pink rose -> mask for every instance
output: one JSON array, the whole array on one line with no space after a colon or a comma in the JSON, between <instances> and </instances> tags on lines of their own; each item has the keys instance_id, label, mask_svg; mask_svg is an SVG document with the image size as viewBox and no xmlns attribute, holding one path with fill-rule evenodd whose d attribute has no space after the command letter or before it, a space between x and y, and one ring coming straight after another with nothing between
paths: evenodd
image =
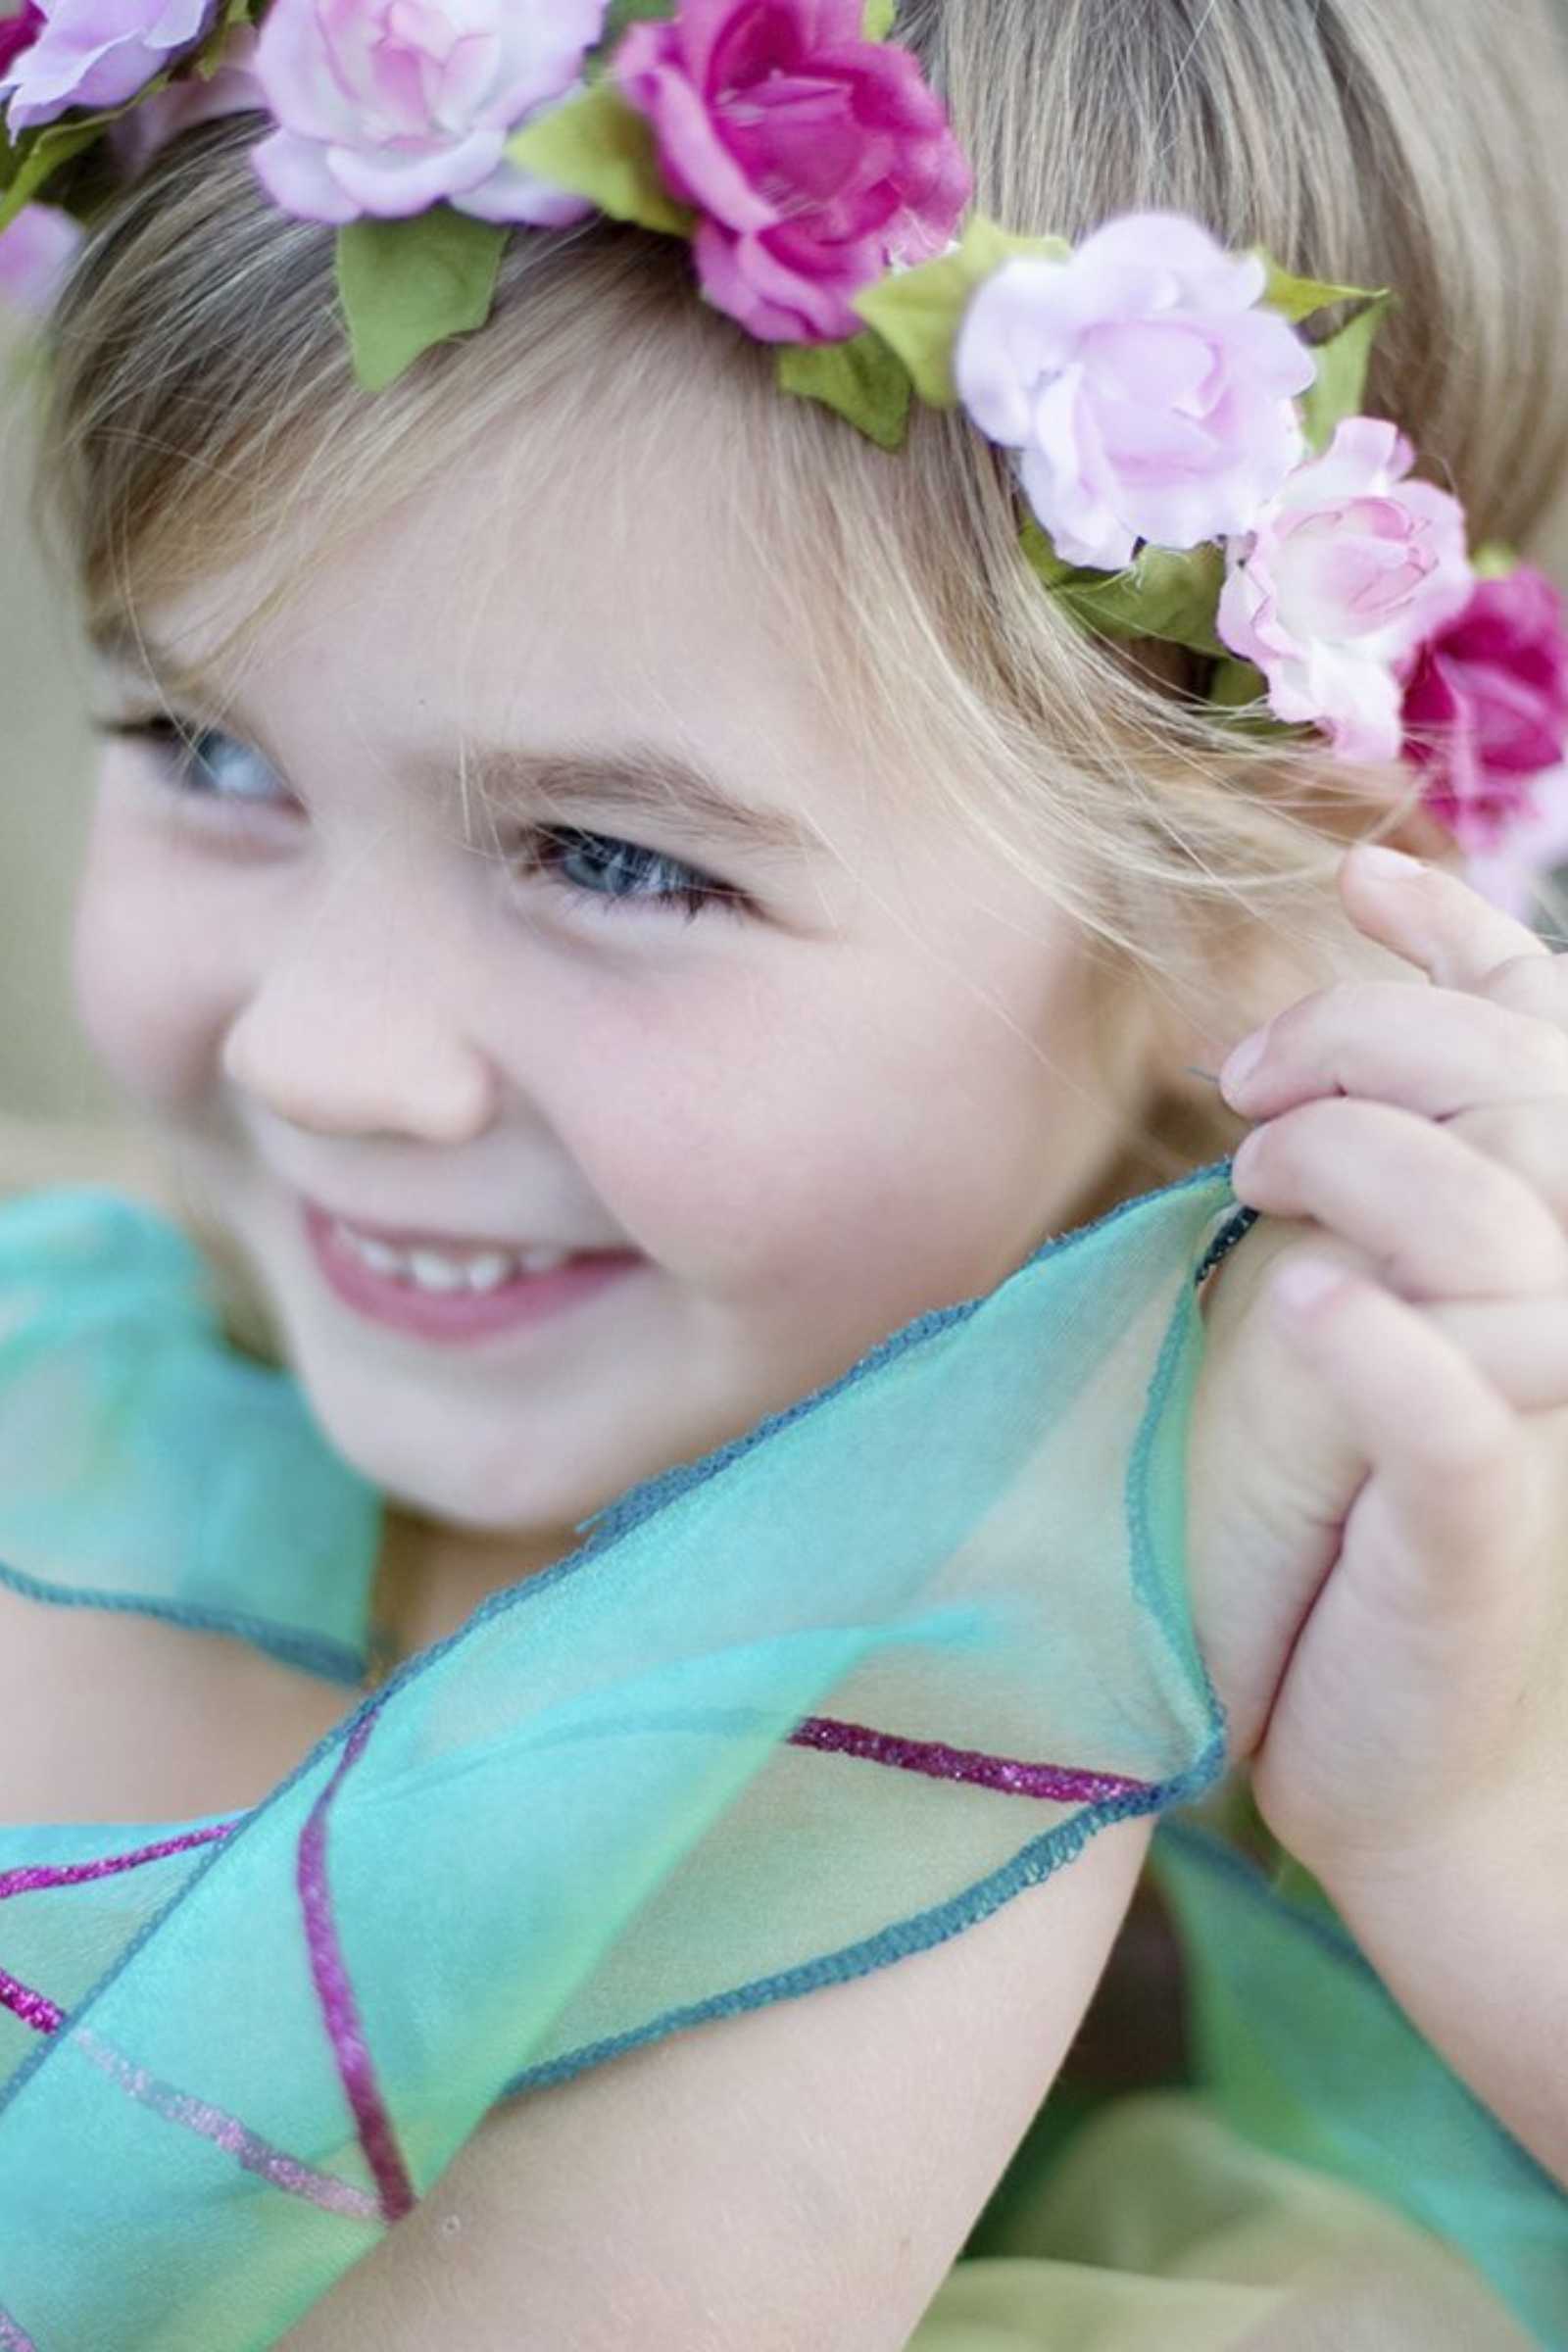
<instances>
[{"instance_id":1,"label":"pink rose","mask_svg":"<svg viewBox=\"0 0 1568 2352\"><path fill-rule=\"evenodd\" d=\"M1425 803L1470 851L1492 848L1514 817L1530 808L1530 779L1560 765L1568 749L1568 648L1562 599L1542 572L1522 566L1506 577L1482 581L1462 611L1423 646L1405 688L1403 713L1407 753L1426 772Z\"/></svg>"},{"instance_id":2,"label":"pink rose","mask_svg":"<svg viewBox=\"0 0 1568 2352\"><path fill-rule=\"evenodd\" d=\"M615 75L623 95L653 125L662 175L673 194L701 215L693 245L695 265L707 297L760 340L809 343L847 339L863 324L851 307L854 296L885 274L890 264L929 258L950 242L970 190L969 172L915 59L905 50L863 38L860 0L686 0L674 22L633 24L616 52Z\"/></svg>"},{"instance_id":3,"label":"pink rose","mask_svg":"<svg viewBox=\"0 0 1568 2352\"><path fill-rule=\"evenodd\" d=\"M1128 564L1140 540L1183 550L1245 530L1301 454L1302 438L1293 399L1312 382L1316 364L1285 318L1258 306L1267 278L1261 262L1228 255L1198 223L1173 215L1152 214L1119 219L1099 229L1064 260L1016 258L980 285L966 309L955 352L955 372L962 405L988 439L1022 452L1020 474L1030 505L1064 561L1108 571Z\"/></svg>"},{"instance_id":4,"label":"pink rose","mask_svg":"<svg viewBox=\"0 0 1568 2352\"><path fill-rule=\"evenodd\" d=\"M1483 897L1518 918L1528 920L1539 910L1539 885L1544 878L1556 872L1568 886L1568 766L1556 766L1535 777L1524 787L1504 832L1478 846L1466 844L1465 877Z\"/></svg>"},{"instance_id":5,"label":"pink rose","mask_svg":"<svg viewBox=\"0 0 1568 2352\"><path fill-rule=\"evenodd\" d=\"M113 124L109 136L117 172L127 182L138 176L157 154L174 138L201 123L243 112L265 112L265 99L253 73L257 35L248 27L231 34L224 47L221 66L209 75L187 74L150 94Z\"/></svg>"},{"instance_id":6,"label":"pink rose","mask_svg":"<svg viewBox=\"0 0 1568 2352\"><path fill-rule=\"evenodd\" d=\"M25 205L0 235L0 293L19 310L41 315L49 309L83 237L81 225L66 212L48 204L34 203Z\"/></svg>"},{"instance_id":7,"label":"pink rose","mask_svg":"<svg viewBox=\"0 0 1568 2352\"><path fill-rule=\"evenodd\" d=\"M72 108L98 110L118 107L205 35L216 12L217 0L44 0L41 29L28 45L0 53L0 102L12 134L52 122Z\"/></svg>"},{"instance_id":8,"label":"pink rose","mask_svg":"<svg viewBox=\"0 0 1568 2352\"><path fill-rule=\"evenodd\" d=\"M341 223L366 215L390 218L418 214L443 199L483 220L552 225L582 218L592 207L535 178L506 159L505 142L520 125L576 86L587 50L600 38L607 0L275 0L262 26L254 70L278 127L255 150L256 169L277 205L297 217Z\"/></svg>"},{"instance_id":9,"label":"pink rose","mask_svg":"<svg viewBox=\"0 0 1568 2352\"><path fill-rule=\"evenodd\" d=\"M1396 760L1403 743L1401 681L1421 644L1464 609L1474 588L1462 510L1455 499L1427 482L1405 480L1413 462L1411 448L1391 422L1357 416L1342 422L1327 453L1298 466L1234 547L1217 612L1218 634L1231 650L1263 671L1271 709L1280 719L1322 728L1341 757L1367 761Z\"/></svg>"}]
</instances>

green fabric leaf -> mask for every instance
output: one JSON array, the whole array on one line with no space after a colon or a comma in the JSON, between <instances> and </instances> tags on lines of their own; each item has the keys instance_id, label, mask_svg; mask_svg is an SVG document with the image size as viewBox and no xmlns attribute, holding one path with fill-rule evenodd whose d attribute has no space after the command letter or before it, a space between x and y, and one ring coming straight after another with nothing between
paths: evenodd
<instances>
[{"instance_id":1,"label":"green fabric leaf","mask_svg":"<svg viewBox=\"0 0 1568 2352\"><path fill-rule=\"evenodd\" d=\"M1262 262L1268 274L1263 301L1295 325L1325 310L1344 304L1386 304L1390 298L1386 290L1374 290L1295 276L1275 264L1267 254L1253 248L1256 259Z\"/></svg>"},{"instance_id":2,"label":"green fabric leaf","mask_svg":"<svg viewBox=\"0 0 1568 2352\"><path fill-rule=\"evenodd\" d=\"M605 18L600 44L600 55L606 55L612 50L626 30L635 23L668 21L675 14L676 0L611 0Z\"/></svg>"},{"instance_id":3,"label":"green fabric leaf","mask_svg":"<svg viewBox=\"0 0 1568 2352\"><path fill-rule=\"evenodd\" d=\"M1303 427L1310 450L1318 453L1328 448L1339 422L1361 412L1372 346L1379 327L1393 301L1391 294L1368 297L1363 309L1340 331L1316 348L1317 377L1298 403Z\"/></svg>"},{"instance_id":4,"label":"green fabric leaf","mask_svg":"<svg viewBox=\"0 0 1568 2352\"><path fill-rule=\"evenodd\" d=\"M892 36L896 13L896 0L865 0L862 21L862 31L865 41L877 43L886 42Z\"/></svg>"},{"instance_id":5,"label":"green fabric leaf","mask_svg":"<svg viewBox=\"0 0 1568 2352\"><path fill-rule=\"evenodd\" d=\"M867 330L846 341L822 345L781 345L775 366L780 386L791 394L814 399L838 412L877 446L893 452L905 442L912 390L909 375L902 361L877 335Z\"/></svg>"},{"instance_id":6,"label":"green fabric leaf","mask_svg":"<svg viewBox=\"0 0 1568 2352\"><path fill-rule=\"evenodd\" d=\"M395 220L360 220L339 228L336 253L338 286L346 318L357 377L366 390L378 391L390 384L428 347L483 324L489 314L507 230L441 205L416 218Z\"/></svg>"},{"instance_id":7,"label":"green fabric leaf","mask_svg":"<svg viewBox=\"0 0 1568 2352\"><path fill-rule=\"evenodd\" d=\"M1058 555L1045 531L1030 517L1022 526L1021 541L1025 555L1050 593L1093 632L1121 640L1169 642L1210 656L1223 657L1225 650L1215 631L1215 613L1225 574L1224 550L1209 542L1188 552L1143 547L1130 566L1112 573L1071 565Z\"/></svg>"},{"instance_id":8,"label":"green fabric leaf","mask_svg":"<svg viewBox=\"0 0 1568 2352\"><path fill-rule=\"evenodd\" d=\"M976 288L1011 259L1061 260L1070 250L1063 240L1014 235L982 217L970 220L956 251L909 270L892 272L857 297L853 307L903 361L920 399L930 407L955 407L957 396L953 374L953 352L963 314Z\"/></svg>"},{"instance_id":9,"label":"green fabric leaf","mask_svg":"<svg viewBox=\"0 0 1568 2352\"><path fill-rule=\"evenodd\" d=\"M1252 710L1266 702L1267 686L1262 673L1255 665L1227 654L1215 663L1208 686L1207 700L1218 709L1233 711Z\"/></svg>"},{"instance_id":10,"label":"green fabric leaf","mask_svg":"<svg viewBox=\"0 0 1568 2352\"><path fill-rule=\"evenodd\" d=\"M110 117L94 117L47 126L15 145L0 146L0 186L6 191L0 201L0 231L7 227L25 205L39 196L59 172L100 141Z\"/></svg>"},{"instance_id":11,"label":"green fabric leaf","mask_svg":"<svg viewBox=\"0 0 1568 2352\"><path fill-rule=\"evenodd\" d=\"M675 201L661 176L652 126L610 83L602 80L574 99L540 116L508 140L506 153L514 164L554 185L584 197L609 217L660 232L690 237L695 215Z\"/></svg>"}]
</instances>

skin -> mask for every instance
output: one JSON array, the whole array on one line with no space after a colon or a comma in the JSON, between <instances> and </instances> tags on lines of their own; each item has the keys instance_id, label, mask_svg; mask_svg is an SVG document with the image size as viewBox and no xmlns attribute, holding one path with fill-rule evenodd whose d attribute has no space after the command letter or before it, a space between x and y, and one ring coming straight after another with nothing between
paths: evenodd
<instances>
[{"instance_id":1,"label":"skin","mask_svg":"<svg viewBox=\"0 0 1568 2352\"><path fill-rule=\"evenodd\" d=\"M213 813L144 739L109 759L81 917L82 1003L101 1049L238 1240L330 1436L405 1505L399 1622L409 1643L458 1623L480 1592L556 1550L624 1478L705 1446L836 1371L905 1316L983 1287L1094 1197L1152 1080L1153 1011L1124 1004L1109 1029L1084 955L1048 903L851 751L691 451L664 452L640 504L541 485L502 516L478 467L353 547L219 660L253 579L156 617L163 666L213 673L177 695L182 719L239 739L242 810ZM1345 872L1347 913L1418 981L1330 989L1284 1012L1225 1073L1228 1099L1255 1127L1237 1183L1272 1218L1216 1282L1195 1438L1193 1548L1200 1627L1268 1819L1334 1892L1402 1999L1515 2131L1568 2177L1562 2102L1530 2055L1560 2034L1563 1740L1568 1066L1563 968L1445 876L1355 856ZM902 2344L1058 2062L1105 1956L1143 1850L1123 1829L975 1935L810 2005L704 2031L489 2120L432 2198L290 2336L301 2352L416 2341L435 2301L466 2345ZM794 849L724 857L688 811L657 833L616 788L571 819L723 878L746 904L697 914L583 905L513 831L496 847L464 808L463 747L619 750L650 732L800 831ZM637 1269L595 1317L469 1365L359 1326L324 1290L299 1236L300 1194L383 1224L631 1250ZM607 2202L626 2216L624 2292L583 2306ZM689 2217L719 2199L734 2222L722 2249L690 2243ZM188 1668L189 1649L148 1661L147 1704ZM147 680L121 686L122 718L146 721ZM880 2227L864 2230L863 2180L876 2167Z\"/></svg>"},{"instance_id":2,"label":"skin","mask_svg":"<svg viewBox=\"0 0 1568 2352\"><path fill-rule=\"evenodd\" d=\"M472 466L363 539L219 661L228 615L255 601L254 576L149 619L159 675L112 674L106 709L132 730L108 748L78 923L79 999L91 1036L245 1255L324 1428L341 1450L415 1513L507 1546L480 1563L478 1589L571 1546L576 1525L630 1481L708 1448L834 1375L914 1313L983 1291L1097 1193L1142 1086L1148 1026L1122 1021L1108 1040L1087 956L1042 890L865 761L822 699L811 655L722 505L706 508L701 452L665 453L630 511L609 484L520 496L499 526L491 473ZM301 1226L305 1199L364 1223L469 1240L624 1252L627 1270L603 1298L535 1331L446 1349L402 1337L346 1309L324 1285ZM640 746L637 779L528 787L491 821L473 787L481 746L599 771ZM699 898L583 884L583 860L552 863L540 827L552 817L634 849L642 883L713 876ZM639 807L650 770L695 760L768 829L732 841L678 784ZM476 1593L450 1544L438 1565L458 1622ZM194 762L158 715L164 695L186 730L223 729ZM495 582L476 593L474 549L490 547Z\"/></svg>"},{"instance_id":3,"label":"skin","mask_svg":"<svg viewBox=\"0 0 1568 2352\"><path fill-rule=\"evenodd\" d=\"M1347 861L1342 892L1355 924L1427 979L1426 988L1363 982L1312 994L1235 1050L1222 1076L1229 1101L1256 1123L1236 1166L1241 1196L1293 1226L1220 1298L1199 1447L1200 1577L1225 1582L1239 1542L1278 1570L1288 1647L1254 1625L1254 1660L1229 1677L1233 1720L1244 1744L1257 1727L1253 1789L1274 1832L1317 1874L1406 2008L1547 2168L1568 2180L1568 2105L1561 2069L1541 2061L1568 2040L1560 1953L1568 1924L1568 1841L1562 1805L1568 1734L1568 965L1442 871L1364 848ZM1276 1478L1252 1484L1233 1511L1215 1500L1226 1419L1243 1442L1273 1440ZM1289 1480L1282 1433L1295 1422Z\"/></svg>"}]
</instances>

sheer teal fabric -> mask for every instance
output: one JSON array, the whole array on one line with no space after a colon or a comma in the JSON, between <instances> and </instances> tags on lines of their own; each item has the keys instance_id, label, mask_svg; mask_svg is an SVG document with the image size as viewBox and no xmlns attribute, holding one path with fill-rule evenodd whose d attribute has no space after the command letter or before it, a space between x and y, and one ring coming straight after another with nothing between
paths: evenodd
<instances>
[{"instance_id":1,"label":"sheer teal fabric","mask_svg":"<svg viewBox=\"0 0 1568 2352\"><path fill-rule=\"evenodd\" d=\"M454 1641L408 1663L256 1811L234 1820L94 1832L0 1831L0 2346L14 2352L249 2352L272 2342L419 2195L495 2100L703 2017L785 1998L954 1934L1062 1863L1107 1821L1196 1795L1220 1770L1223 1732L1186 1613L1181 1544L1185 1418L1200 1343L1193 1275L1235 1206L1223 1175L1209 1171L1045 1250L989 1298L912 1325L834 1386L717 1456L638 1492L599 1522L573 1559L494 1598ZM352 1680L364 1656L376 1504L318 1440L287 1381L224 1351L194 1253L147 1214L100 1194L58 1195L0 1213L0 1575L44 1604L137 1608L234 1631L314 1671ZM1492 2230L1501 2135L1471 2133L1437 2219L1518 2300L1508 2235ZM1313 1938L1281 1933L1244 1996L1298 2015L1291 1971L1325 1985ZM1544 2261L1528 2297L1568 2277L1565 2204L1539 2179L1529 2185ZM1317 2129L1308 2160L1344 2169L1343 2115ZM1369 2028L1356 2063L1383 2063ZM1337 2030L1331 1989L1315 2026Z\"/></svg>"},{"instance_id":2,"label":"sheer teal fabric","mask_svg":"<svg viewBox=\"0 0 1568 2352\"><path fill-rule=\"evenodd\" d=\"M1212 1174L1046 1250L991 1298L912 1326L838 1384L720 1455L630 1496L568 1563L496 1597L454 1642L417 1658L230 1835L84 1883L22 1886L0 1904L0 1962L14 1986L0 2131L0 2309L36 2352L224 2352L268 2343L370 2246L509 2085L552 2079L676 2025L867 1970L960 1929L1068 1858L1102 1823L1198 1789L1220 1765L1221 1728L1185 1613L1181 1553L1183 1425L1199 1343L1192 1275L1231 1199ZM353 1647L371 1545L361 1496L324 1458L277 1380L220 1354L184 1247L126 1208L84 1195L25 1205L2 1221L0 1380L0 1557L30 1592L250 1621ZM74 1434L65 1485L38 1474L59 1429ZM352 1605L330 1584L339 1543Z\"/></svg>"}]
</instances>

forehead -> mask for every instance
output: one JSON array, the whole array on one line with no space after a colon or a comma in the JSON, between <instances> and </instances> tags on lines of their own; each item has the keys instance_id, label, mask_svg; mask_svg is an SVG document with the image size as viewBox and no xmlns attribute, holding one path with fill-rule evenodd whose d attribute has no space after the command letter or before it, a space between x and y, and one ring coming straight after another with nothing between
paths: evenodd
<instances>
[{"instance_id":1,"label":"forehead","mask_svg":"<svg viewBox=\"0 0 1568 2352\"><path fill-rule=\"evenodd\" d=\"M264 551L175 599L160 599L113 648L119 659L150 672L172 700L287 720L305 700L329 699L339 724L366 737L548 745L662 741L669 752L798 787L845 762L848 737L857 737L851 767L864 779L868 760L846 695L846 632L827 616L831 580L769 539L748 498L748 467L733 439L713 433L710 402L685 412L666 401L658 414L597 425L548 410L435 467L414 493L362 526L314 523L303 496Z\"/></svg>"}]
</instances>

